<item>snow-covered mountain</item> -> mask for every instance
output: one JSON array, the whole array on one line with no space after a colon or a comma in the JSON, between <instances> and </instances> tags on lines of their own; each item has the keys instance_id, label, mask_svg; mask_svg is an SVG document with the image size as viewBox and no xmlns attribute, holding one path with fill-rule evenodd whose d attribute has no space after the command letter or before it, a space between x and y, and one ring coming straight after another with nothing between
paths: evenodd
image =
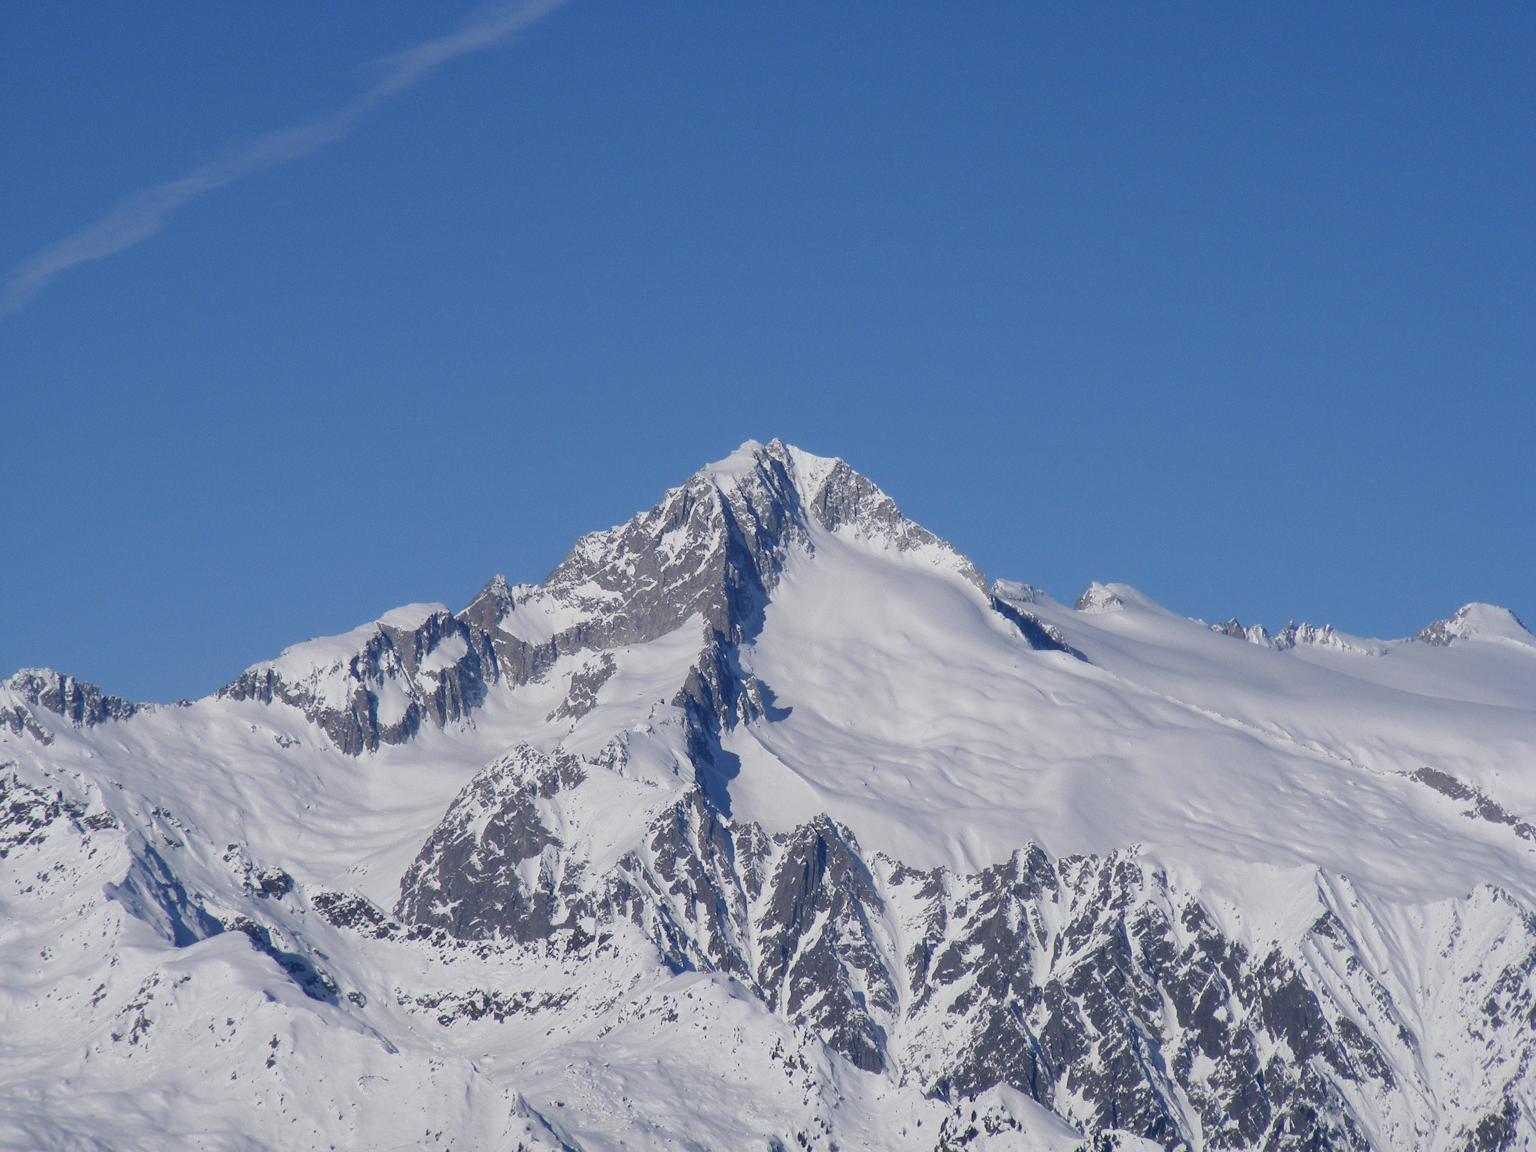
<instances>
[{"instance_id":1,"label":"snow-covered mountain","mask_svg":"<svg viewBox=\"0 0 1536 1152\"><path fill-rule=\"evenodd\" d=\"M52 671L23 671L0 683L0 1142L17 1148L900 1149L1503 1149L1536 1147L1536 641L1507 610L1472 604L1408 640L1372 641L1322 627L1209 626L1171 614L1126 585L1094 585L1071 607L1025 584L985 579L851 467L774 442L744 445L623 525L585 537L541 584L492 579L466 609L412 604L344 635L297 644L195 703L134 705Z\"/></svg>"}]
</instances>

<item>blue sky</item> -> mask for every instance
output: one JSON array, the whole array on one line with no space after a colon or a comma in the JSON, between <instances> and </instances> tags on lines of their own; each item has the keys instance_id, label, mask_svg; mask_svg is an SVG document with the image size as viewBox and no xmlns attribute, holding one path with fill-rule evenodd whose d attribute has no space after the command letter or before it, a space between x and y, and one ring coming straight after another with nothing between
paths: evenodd
<instances>
[{"instance_id":1,"label":"blue sky","mask_svg":"<svg viewBox=\"0 0 1536 1152\"><path fill-rule=\"evenodd\" d=\"M1278 624L1293 616L1372 635L1400 635L1477 598L1535 617L1536 111L1536 9L1523 5L630 4L569 0L512 36L418 69L400 54L523 11L395 3L250 6L13 6L0 41L0 269L8 293L1 321L0 668L47 663L140 699L203 694L291 641L349 627L407 600L465 602L492 572L537 580L583 531L617 522L743 439L777 436L853 463L993 575L1028 580L1070 598L1092 579L1125 580L1182 613ZM119 253L26 280L57 245L170 181L232 169ZM271 133L319 123L336 131L281 162L240 169L242 151Z\"/></svg>"}]
</instances>

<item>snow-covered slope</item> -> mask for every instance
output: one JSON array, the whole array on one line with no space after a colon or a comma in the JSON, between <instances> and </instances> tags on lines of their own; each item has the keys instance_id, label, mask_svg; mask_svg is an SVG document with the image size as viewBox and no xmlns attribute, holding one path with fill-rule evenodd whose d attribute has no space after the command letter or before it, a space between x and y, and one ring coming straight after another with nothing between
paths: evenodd
<instances>
[{"instance_id":1,"label":"snow-covered slope","mask_svg":"<svg viewBox=\"0 0 1536 1152\"><path fill-rule=\"evenodd\" d=\"M297 644L195 703L137 706L52 671L24 671L0 684L0 1146L24 1148L1041 1148L1525 1148L1536 1142L1536 641L1507 610L1472 604L1408 640L1374 641L1311 625L1212 627L1168 613L1126 585L1094 585L1070 608L1027 584L993 583L848 466L773 441L706 467L628 523L588 536L538 585L493 579L464 611L414 604L341 636Z\"/></svg>"}]
</instances>

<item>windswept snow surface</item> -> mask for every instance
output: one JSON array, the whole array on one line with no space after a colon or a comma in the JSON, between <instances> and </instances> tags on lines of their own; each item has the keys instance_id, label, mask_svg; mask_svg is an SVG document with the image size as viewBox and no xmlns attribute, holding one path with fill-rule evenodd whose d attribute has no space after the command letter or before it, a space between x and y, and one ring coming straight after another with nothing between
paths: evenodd
<instances>
[{"instance_id":1,"label":"windswept snow surface","mask_svg":"<svg viewBox=\"0 0 1536 1152\"><path fill-rule=\"evenodd\" d=\"M1169 613L1126 585L1096 583L1072 608L1025 584L986 585L966 558L917 526L848 465L775 442L744 444L625 525L588 536L543 584L492 582L465 611L411 604L343 635L300 643L192 704L134 706L47 670L0 680L0 1147L24 1148L1223 1148L1504 1149L1536 1146L1536 642L1510 611L1474 603L1407 640L1368 640L1326 628L1210 626Z\"/></svg>"},{"instance_id":2,"label":"windswept snow surface","mask_svg":"<svg viewBox=\"0 0 1536 1152\"><path fill-rule=\"evenodd\" d=\"M849 824L863 845L919 867L981 868L1004 860L1023 841L1040 843L1055 854L1102 853L1137 844L1148 858L1202 880L1239 908L1260 909L1294 883L1312 889L1312 869L1343 873L1396 901L1437 900L1489 883L1536 892L1536 851L1508 825L1471 826L1453 802L1411 778L1426 764L1483 788L1516 812L1536 815L1536 647L1436 650L1409 641L1384 645L1380 658L1323 647L1280 653L1232 641L1116 585L1114 608L1074 611L1049 602L1026 605L1037 618L1060 627L1087 658L1023 650L1012 628L970 584L915 557L878 552L828 534L815 537L815 555L794 558L742 663L773 689L783 718L740 727L728 745L741 759L737 811L781 831L824 811Z\"/></svg>"}]
</instances>

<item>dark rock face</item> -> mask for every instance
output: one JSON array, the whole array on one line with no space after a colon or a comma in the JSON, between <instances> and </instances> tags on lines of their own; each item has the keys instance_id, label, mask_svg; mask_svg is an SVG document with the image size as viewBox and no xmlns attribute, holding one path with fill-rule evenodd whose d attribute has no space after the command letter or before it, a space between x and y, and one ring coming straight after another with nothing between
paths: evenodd
<instances>
[{"instance_id":1,"label":"dark rock face","mask_svg":"<svg viewBox=\"0 0 1536 1152\"><path fill-rule=\"evenodd\" d=\"M487 768L462 792L403 879L398 914L407 924L443 930L457 939L525 944L583 930L581 924L623 918L640 926L673 970L709 969L729 973L755 989L770 1006L817 1030L834 1049L865 1070L883 1071L886 1055L885 1021L896 1010L897 992L877 939L882 908L875 882L850 833L828 820L818 820L787 836L768 837L753 825L733 829L697 787L652 820L642 851L630 852L607 877L588 878L539 816L538 803L582 782L588 769L572 757L547 757L525 748Z\"/></svg>"},{"instance_id":2,"label":"dark rock face","mask_svg":"<svg viewBox=\"0 0 1536 1152\"><path fill-rule=\"evenodd\" d=\"M1046 1053L1018 1008L1036 989L1031 954L1046 945L1049 933L1039 914L1039 901L1056 890L1056 877L1044 852L1032 846L976 877L974 898L959 896L968 886L944 870L920 871L899 867L889 880L894 891L910 893L918 915L918 937L905 958L906 977L913 991L913 1012L940 1011L948 1018L974 1014L969 1056L940 1078L940 1091L970 1097L1003 1082L1045 1101L1052 1076ZM955 1002L945 1004L952 991Z\"/></svg>"},{"instance_id":3,"label":"dark rock face","mask_svg":"<svg viewBox=\"0 0 1536 1152\"><path fill-rule=\"evenodd\" d=\"M583 537L569 555L537 588L510 588L502 578L491 581L462 616L492 636L502 672L514 685L538 677L562 654L643 643L670 633L697 614L707 631L731 637L761 609L791 540L804 540L804 520L798 492L783 460L764 454L750 481L725 492L712 476L702 472L668 494L661 503L619 527ZM538 643L520 638L520 617L539 612L546 603L579 620Z\"/></svg>"},{"instance_id":4,"label":"dark rock face","mask_svg":"<svg viewBox=\"0 0 1536 1152\"><path fill-rule=\"evenodd\" d=\"M1282 1134L1301 1127L1327 1147L1365 1147L1330 1085L1332 1076L1357 1076L1347 1040L1293 965L1277 952L1258 959L1222 935L1197 901L1170 891L1165 878L1126 855L1051 860L1032 847L1000 866L966 878L905 871L891 878L900 887L916 888L924 911L922 944L908 958L918 1017L947 1018L963 1037L940 1070L939 1089L969 1097L1004 1082L1067 1116L1087 1132L1125 1130L1173 1148L1200 1137L1209 1148L1285 1147ZM1270 1055L1278 1042L1288 1046L1293 1059Z\"/></svg>"},{"instance_id":5,"label":"dark rock face","mask_svg":"<svg viewBox=\"0 0 1536 1152\"><path fill-rule=\"evenodd\" d=\"M45 746L53 743L55 738L53 734L39 724L30 707L21 704L0 708L0 726L8 730L15 735L27 734Z\"/></svg>"},{"instance_id":6,"label":"dark rock face","mask_svg":"<svg viewBox=\"0 0 1536 1152\"><path fill-rule=\"evenodd\" d=\"M275 868L266 868L256 874L257 894L263 897L281 899L289 895L293 888L293 881L291 876L283 870Z\"/></svg>"},{"instance_id":7,"label":"dark rock face","mask_svg":"<svg viewBox=\"0 0 1536 1152\"><path fill-rule=\"evenodd\" d=\"M696 616L702 623L700 660L679 700L696 709L701 728L715 730L738 719L742 692L760 704L762 693L749 683L737 684L731 674L735 649L753 636L792 547L812 550L811 527L855 532L900 551L930 546L948 553L961 573L981 590L983 581L972 565L933 534L905 518L890 497L840 460L814 479L799 475L792 451L777 440L754 449L738 471L726 476L703 471L622 526L585 536L540 586L509 586L503 577L492 579L459 618L491 638L501 675L513 685L542 677L562 655L644 643L674 632ZM605 674L600 663L583 672L564 707L575 718ZM561 620L575 620L547 637L540 616L554 608ZM1056 646L1058 638L1046 636L1045 646Z\"/></svg>"},{"instance_id":8,"label":"dark rock face","mask_svg":"<svg viewBox=\"0 0 1536 1152\"><path fill-rule=\"evenodd\" d=\"M785 840L757 926L760 960L755 983L770 1006L811 1027L833 1048L862 1070L880 1072L886 1066L886 1031L882 1024L897 1009L898 999L894 976L888 969L875 931L885 908L851 833L823 816L791 833Z\"/></svg>"},{"instance_id":9,"label":"dark rock face","mask_svg":"<svg viewBox=\"0 0 1536 1152\"><path fill-rule=\"evenodd\" d=\"M927 530L904 516L891 498L870 481L838 459L811 500L812 514L823 527L834 531L847 527L865 536L880 539L898 551L909 551L925 547L936 547L951 552L949 545ZM961 574L980 591L986 590L982 576L968 560L955 554ZM777 440L766 448L767 453L783 452L783 447Z\"/></svg>"},{"instance_id":10,"label":"dark rock face","mask_svg":"<svg viewBox=\"0 0 1536 1152\"><path fill-rule=\"evenodd\" d=\"M311 897L311 905L332 926L353 931L372 938L389 938L397 935L403 927L365 897L353 892L319 891Z\"/></svg>"},{"instance_id":11,"label":"dark rock face","mask_svg":"<svg viewBox=\"0 0 1536 1152\"><path fill-rule=\"evenodd\" d=\"M1515 1147L1520 1136L1519 1119L1519 1107L1513 1097L1506 1097L1498 1110L1489 1113L1481 1119L1471 1134L1467 1144L1467 1148L1491 1152L1500 1152Z\"/></svg>"},{"instance_id":12,"label":"dark rock face","mask_svg":"<svg viewBox=\"0 0 1536 1152\"><path fill-rule=\"evenodd\" d=\"M19 848L41 842L56 825L67 825L82 835L116 826L116 820L107 812L91 812L57 792L50 793L30 785L17 774L13 765L0 763L0 861Z\"/></svg>"},{"instance_id":13,"label":"dark rock face","mask_svg":"<svg viewBox=\"0 0 1536 1152\"><path fill-rule=\"evenodd\" d=\"M618 875L609 880L611 904L621 915L639 925L656 944L665 962L675 971L706 969L728 973L744 981L750 981L750 941L743 933L750 920L748 897L741 880L742 868L755 875L753 846L739 846L728 824L700 789L694 789L654 819L646 830L642 849L625 855Z\"/></svg>"},{"instance_id":14,"label":"dark rock face","mask_svg":"<svg viewBox=\"0 0 1536 1152\"><path fill-rule=\"evenodd\" d=\"M587 661L572 677L566 698L550 715L549 719L579 719L596 707L598 692L617 670L617 665L611 653L604 652L597 657Z\"/></svg>"},{"instance_id":15,"label":"dark rock face","mask_svg":"<svg viewBox=\"0 0 1536 1152\"><path fill-rule=\"evenodd\" d=\"M543 855L558 843L539 818L538 800L579 782L584 769L573 756L546 757L523 745L478 774L459 795L404 877L398 915L407 922L442 929L462 940L505 938L521 942L545 938L553 932L560 907L556 879ZM532 860L537 879L528 880L520 866Z\"/></svg>"},{"instance_id":16,"label":"dark rock face","mask_svg":"<svg viewBox=\"0 0 1536 1152\"><path fill-rule=\"evenodd\" d=\"M476 1021L488 1018L500 1022L513 1017L557 1011L572 999L570 994L540 994L523 991L511 993L476 988L464 993L433 993L413 996L397 992L397 1004L413 1011L429 1012L441 1027L447 1028L463 1021Z\"/></svg>"},{"instance_id":17,"label":"dark rock face","mask_svg":"<svg viewBox=\"0 0 1536 1152\"><path fill-rule=\"evenodd\" d=\"M0 682L0 686L12 690L32 707L41 708L79 726L94 726L110 720L122 720L134 715L139 706L117 697L104 694L96 686L64 674L45 669L30 669L21 671ZM26 722L18 711L0 715L0 721L19 735Z\"/></svg>"}]
</instances>

